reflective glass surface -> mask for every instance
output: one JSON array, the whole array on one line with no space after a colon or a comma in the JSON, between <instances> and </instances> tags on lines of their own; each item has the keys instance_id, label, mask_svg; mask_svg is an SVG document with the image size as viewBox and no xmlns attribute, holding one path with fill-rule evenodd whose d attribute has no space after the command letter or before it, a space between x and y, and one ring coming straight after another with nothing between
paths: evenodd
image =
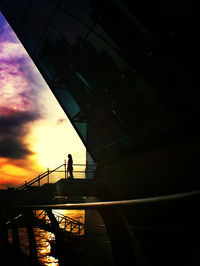
<instances>
[{"instance_id":1,"label":"reflective glass surface","mask_svg":"<svg viewBox=\"0 0 200 266\"><path fill-rule=\"evenodd\" d=\"M177 5L171 1L161 1L157 4L146 1L134 1L134 6L128 1L68 0L64 1L50 0L22 0L18 1L8 0L1 0L0 5L1 9L44 77L83 141L94 160L99 162L106 154L110 156L130 150L145 149L147 141L153 146L158 137L165 143L166 128L171 118L170 132L173 127L173 120L179 110L177 103L180 98L180 93L178 88L186 86L181 77L181 73L185 71L181 66L181 51L188 42L179 47L183 32L177 17L181 20L187 11L186 4L181 4L181 10L177 10ZM181 99L183 107L187 97L184 94ZM179 37L174 39L175 31L179 31ZM190 57L186 58L189 66ZM187 26L185 31L189 31ZM176 66L180 63L180 68Z\"/></svg>"}]
</instances>

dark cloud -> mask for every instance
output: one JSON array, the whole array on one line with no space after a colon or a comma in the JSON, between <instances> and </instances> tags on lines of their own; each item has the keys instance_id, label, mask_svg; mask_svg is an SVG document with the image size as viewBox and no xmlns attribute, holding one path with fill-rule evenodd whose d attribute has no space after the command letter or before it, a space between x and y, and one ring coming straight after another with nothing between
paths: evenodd
<instances>
[{"instance_id":1,"label":"dark cloud","mask_svg":"<svg viewBox=\"0 0 200 266\"><path fill-rule=\"evenodd\" d=\"M23 142L21 139L15 136L14 139L12 135L5 135L1 141L0 139L0 156L3 157L15 159L22 159L28 155L33 154Z\"/></svg>"},{"instance_id":2,"label":"dark cloud","mask_svg":"<svg viewBox=\"0 0 200 266\"><path fill-rule=\"evenodd\" d=\"M29 123L39 119L39 114L35 113L21 112L14 112L7 115L1 116L0 119L0 157L15 159L22 159L26 157L28 155L32 154L32 152L24 141L29 129L28 124Z\"/></svg>"}]
</instances>

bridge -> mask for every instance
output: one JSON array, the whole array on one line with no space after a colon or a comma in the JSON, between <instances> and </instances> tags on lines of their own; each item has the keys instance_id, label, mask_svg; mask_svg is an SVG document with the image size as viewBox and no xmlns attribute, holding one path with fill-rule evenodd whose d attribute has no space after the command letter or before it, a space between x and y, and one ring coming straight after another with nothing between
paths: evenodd
<instances>
[{"instance_id":1,"label":"bridge","mask_svg":"<svg viewBox=\"0 0 200 266\"><path fill-rule=\"evenodd\" d=\"M74 219L72 218L55 211L53 211L53 213L56 219L61 230L69 236L79 236L84 234L84 232L85 224L78 220L79 219ZM50 232L54 233L51 222L45 210L39 211L34 210L33 215L33 224L39 228L43 229ZM17 227L19 228L21 227L25 227L24 218L24 214L20 214L13 218ZM9 220L6 224L8 228L12 228L12 220Z\"/></svg>"}]
</instances>

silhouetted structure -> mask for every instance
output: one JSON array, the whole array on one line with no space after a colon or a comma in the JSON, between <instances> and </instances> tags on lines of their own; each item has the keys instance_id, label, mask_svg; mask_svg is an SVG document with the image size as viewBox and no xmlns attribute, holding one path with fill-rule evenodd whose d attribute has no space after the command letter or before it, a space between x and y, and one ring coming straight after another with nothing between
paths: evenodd
<instances>
[{"instance_id":1,"label":"silhouetted structure","mask_svg":"<svg viewBox=\"0 0 200 266\"><path fill-rule=\"evenodd\" d=\"M199 93L197 87L197 56L199 48L196 5L193 1L163 0L150 1L146 0L109 0L105 1L97 0L58 1L50 0L30 0L24 1L0 0L0 8L38 68L79 135L97 166L93 182L101 182L103 185L97 194L101 200L122 200L185 192L199 189L199 152L200 148L199 129ZM120 212L132 228L136 228L135 233L149 263L153 265L177 265L181 260L182 265L191 265L192 259L196 261L199 245L193 235L199 236L199 220L196 214L200 197L189 198L187 200L143 205L139 207L127 208ZM111 223L109 211L101 213L108 225ZM119 217L118 225L123 224Z\"/></svg>"}]
</instances>

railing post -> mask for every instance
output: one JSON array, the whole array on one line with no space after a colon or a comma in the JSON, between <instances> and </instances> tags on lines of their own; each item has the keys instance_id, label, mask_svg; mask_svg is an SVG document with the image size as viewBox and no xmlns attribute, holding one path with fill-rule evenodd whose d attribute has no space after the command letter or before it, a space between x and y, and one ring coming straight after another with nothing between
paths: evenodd
<instances>
[{"instance_id":1,"label":"railing post","mask_svg":"<svg viewBox=\"0 0 200 266\"><path fill-rule=\"evenodd\" d=\"M70 222L70 234L72 231L72 222Z\"/></svg>"},{"instance_id":2,"label":"railing post","mask_svg":"<svg viewBox=\"0 0 200 266\"><path fill-rule=\"evenodd\" d=\"M67 178L67 173L66 160L64 160L64 164L65 172L65 178Z\"/></svg>"},{"instance_id":3,"label":"railing post","mask_svg":"<svg viewBox=\"0 0 200 266\"><path fill-rule=\"evenodd\" d=\"M40 188L40 174L38 177L38 184Z\"/></svg>"},{"instance_id":4,"label":"railing post","mask_svg":"<svg viewBox=\"0 0 200 266\"><path fill-rule=\"evenodd\" d=\"M80 235L80 223L78 226L78 235Z\"/></svg>"},{"instance_id":5,"label":"railing post","mask_svg":"<svg viewBox=\"0 0 200 266\"><path fill-rule=\"evenodd\" d=\"M47 168L48 173L47 177L47 181L49 185L49 168Z\"/></svg>"}]
</instances>

